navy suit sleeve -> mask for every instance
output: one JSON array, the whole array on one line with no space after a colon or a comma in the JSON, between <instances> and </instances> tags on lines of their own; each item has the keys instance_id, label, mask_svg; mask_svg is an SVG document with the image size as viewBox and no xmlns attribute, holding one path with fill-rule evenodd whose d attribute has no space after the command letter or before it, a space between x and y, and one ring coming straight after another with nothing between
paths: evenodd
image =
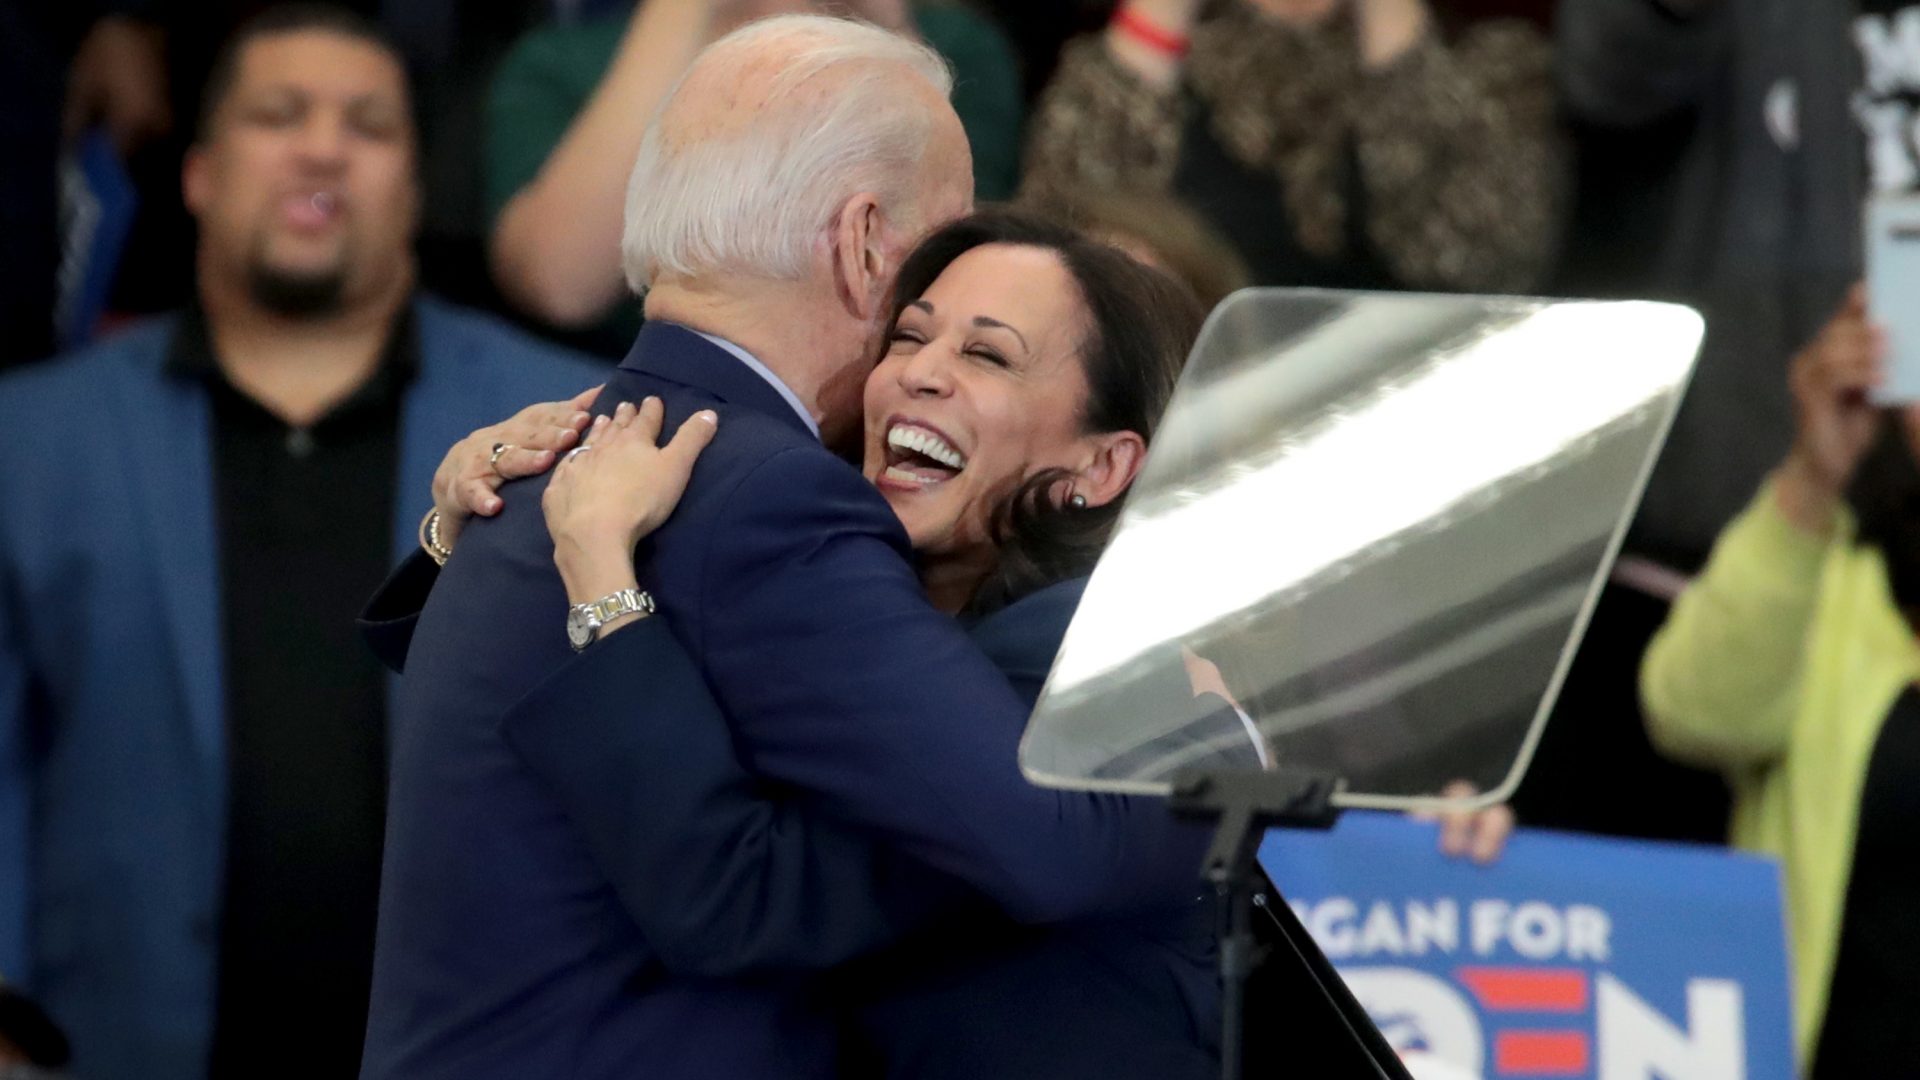
<instances>
[{"instance_id":1,"label":"navy suit sleeve","mask_svg":"<svg viewBox=\"0 0 1920 1080\"><path fill-rule=\"evenodd\" d=\"M593 646L510 708L501 720L504 738L568 813L626 908L669 969L686 976L727 977L765 969L828 968L903 939L914 931L982 902L959 882L885 851L876 843L770 792L740 765L725 718L698 670L663 618L642 619Z\"/></svg>"},{"instance_id":2,"label":"navy suit sleeve","mask_svg":"<svg viewBox=\"0 0 1920 1080\"><path fill-rule=\"evenodd\" d=\"M1020 772L1016 754L1030 711L952 619L931 608L899 547L900 531L892 513L856 473L815 453L788 450L765 461L734 490L714 526L702 584L703 636L689 643L708 673L753 771L805 791L833 816L891 839L902 850L979 888L1017 920L1037 923L1154 907L1192 897L1206 837L1200 828L1175 821L1162 800L1046 789L1031 785Z\"/></svg>"},{"instance_id":3,"label":"navy suit sleeve","mask_svg":"<svg viewBox=\"0 0 1920 1080\"><path fill-rule=\"evenodd\" d=\"M399 564L371 598L358 621L363 639L383 665L397 673L403 673L413 634L432 588L437 580L440 567L423 551L415 551Z\"/></svg>"}]
</instances>

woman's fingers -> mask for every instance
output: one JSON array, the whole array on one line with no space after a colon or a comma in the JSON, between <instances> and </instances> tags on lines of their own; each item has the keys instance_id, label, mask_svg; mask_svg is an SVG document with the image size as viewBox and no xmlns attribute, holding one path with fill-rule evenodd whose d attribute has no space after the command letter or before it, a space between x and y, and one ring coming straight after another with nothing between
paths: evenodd
<instances>
[{"instance_id":1,"label":"woman's fingers","mask_svg":"<svg viewBox=\"0 0 1920 1080\"><path fill-rule=\"evenodd\" d=\"M717 414L710 410L701 410L682 423L672 439L661 451L662 460L680 477L683 486L700 454L711 442L717 431Z\"/></svg>"},{"instance_id":2,"label":"woman's fingers","mask_svg":"<svg viewBox=\"0 0 1920 1080\"><path fill-rule=\"evenodd\" d=\"M504 506L496 490L506 480L536 475L552 467L560 455L575 446L591 419L585 411L603 388L595 386L566 401L536 403L521 410L506 421L473 432L452 447L435 472L430 489L436 507L441 511L443 531L450 535L468 515L492 516Z\"/></svg>"},{"instance_id":3,"label":"woman's fingers","mask_svg":"<svg viewBox=\"0 0 1920 1080\"><path fill-rule=\"evenodd\" d=\"M1882 335L1877 328L1865 325L1847 328L1839 332L1823 357L1823 367L1836 373L1854 373L1878 368L1882 361Z\"/></svg>"},{"instance_id":4,"label":"woman's fingers","mask_svg":"<svg viewBox=\"0 0 1920 1080\"><path fill-rule=\"evenodd\" d=\"M1450 857L1468 857L1481 864L1487 864L1497 860L1515 828L1516 820L1510 807L1503 803L1475 811L1448 811L1435 815L1415 815L1421 819L1437 816L1440 826L1440 851ZM1477 788L1467 781L1453 781L1442 790L1442 796L1451 799L1466 799L1478 794Z\"/></svg>"},{"instance_id":5,"label":"woman's fingers","mask_svg":"<svg viewBox=\"0 0 1920 1080\"><path fill-rule=\"evenodd\" d=\"M1848 289L1836 314L1836 320L1855 317L1864 318L1867 312L1867 293L1863 282L1857 282Z\"/></svg>"},{"instance_id":6,"label":"woman's fingers","mask_svg":"<svg viewBox=\"0 0 1920 1080\"><path fill-rule=\"evenodd\" d=\"M547 450L562 450L571 448L578 440L585 423L575 426L569 418L560 418L560 423L545 421L528 427L517 433L504 432L494 440L518 449ZM487 450L491 454L491 443Z\"/></svg>"},{"instance_id":7,"label":"woman's fingers","mask_svg":"<svg viewBox=\"0 0 1920 1080\"><path fill-rule=\"evenodd\" d=\"M588 412L604 388L604 383L588 388L577 395L567 403L574 412L584 415ZM581 427L585 426L585 420L582 420Z\"/></svg>"},{"instance_id":8,"label":"woman's fingers","mask_svg":"<svg viewBox=\"0 0 1920 1080\"><path fill-rule=\"evenodd\" d=\"M622 403L612 415L596 419L581 449L572 453L560 465L543 501L550 532L559 540L593 543L593 538L626 537L628 546L664 521L677 504L696 460L714 436L718 417L705 410L683 422L666 446L656 444L665 410L656 398L638 404Z\"/></svg>"},{"instance_id":9,"label":"woman's fingers","mask_svg":"<svg viewBox=\"0 0 1920 1080\"><path fill-rule=\"evenodd\" d=\"M583 434L581 440L581 447L597 446L606 436L612 421L612 416L603 414L594 418L590 426Z\"/></svg>"},{"instance_id":10,"label":"woman's fingers","mask_svg":"<svg viewBox=\"0 0 1920 1080\"><path fill-rule=\"evenodd\" d=\"M1452 811L1441 814L1440 824L1440 848L1442 853L1450 857L1461 857L1469 852L1473 831L1473 815L1469 812Z\"/></svg>"},{"instance_id":11,"label":"woman's fingers","mask_svg":"<svg viewBox=\"0 0 1920 1080\"><path fill-rule=\"evenodd\" d=\"M636 435L656 444L663 426L664 407L659 398L650 396L644 399L639 407L637 416L628 421Z\"/></svg>"},{"instance_id":12,"label":"woman's fingers","mask_svg":"<svg viewBox=\"0 0 1920 1080\"><path fill-rule=\"evenodd\" d=\"M453 492L453 497L463 515L491 516L500 510L503 505L495 490L501 478L483 476L465 480L456 485Z\"/></svg>"},{"instance_id":13,"label":"woman's fingers","mask_svg":"<svg viewBox=\"0 0 1920 1080\"><path fill-rule=\"evenodd\" d=\"M1860 396L1884 383L1886 341L1884 331L1862 320L1842 320L1829 325L1816 342L1801 354L1790 371L1789 382L1804 408L1812 408L1819 416L1836 407L1845 408L1859 403Z\"/></svg>"},{"instance_id":14,"label":"woman's fingers","mask_svg":"<svg viewBox=\"0 0 1920 1080\"><path fill-rule=\"evenodd\" d=\"M531 446L537 449L561 449L571 444L592 419L586 411L600 388L596 387L567 401L536 403L525 408L503 423L475 432L472 439L489 447L502 443L515 446Z\"/></svg>"},{"instance_id":15,"label":"woman's fingers","mask_svg":"<svg viewBox=\"0 0 1920 1080\"><path fill-rule=\"evenodd\" d=\"M1231 701L1232 695L1217 664L1199 655L1183 645L1181 649L1183 664L1189 679L1190 689L1195 697L1210 693Z\"/></svg>"},{"instance_id":16,"label":"woman's fingers","mask_svg":"<svg viewBox=\"0 0 1920 1080\"><path fill-rule=\"evenodd\" d=\"M502 453L491 469L498 481L516 479L539 475L553 467L559 456L555 449L538 449L522 446ZM569 436L576 434L569 431Z\"/></svg>"},{"instance_id":17,"label":"woman's fingers","mask_svg":"<svg viewBox=\"0 0 1920 1080\"><path fill-rule=\"evenodd\" d=\"M660 399L649 397L638 405L622 402L612 414L596 417L580 443L585 452L560 455L563 467L591 456L627 456L648 461L647 470L667 470L682 486L700 454L711 441L717 428L717 417L712 410L703 410L684 421L666 446L657 445L664 421L664 408Z\"/></svg>"},{"instance_id":18,"label":"woman's fingers","mask_svg":"<svg viewBox=\"0 0 1920 1080\"><path fill-rule=\"evenodd\" d=\"M1500 803L1473 814L1473 833L1469 846L1469 855L1475 861L1483 865L1492 863L1498 860L1514 830L1516 819L1510 806Z\"/></svg>"}]
</instances>

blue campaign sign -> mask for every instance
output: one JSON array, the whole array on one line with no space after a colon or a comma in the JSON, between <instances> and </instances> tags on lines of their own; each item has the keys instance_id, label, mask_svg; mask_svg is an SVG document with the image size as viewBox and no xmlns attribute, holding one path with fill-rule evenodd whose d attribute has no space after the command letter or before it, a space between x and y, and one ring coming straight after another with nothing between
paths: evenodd
<instances>
[{"instance_id":1,"label":"blue campaign sign","mask_svg":"<svg viewBox=\"0 0 1920 1080\"><path fill-rule=\"evenodd\" d=\"M1770 860L1714 849L1521 831L1492 868L1445 857L1437 852L1436 826L1382 814L1352 813L1330 834L1274 830L1261 847L1261 863L1387 1037L1421 1076L1490 1078L1585 1077L1597 1080L1792 1080L1794 1070L1784 926L1777 868Z\"/></svg>"}]
</instances>

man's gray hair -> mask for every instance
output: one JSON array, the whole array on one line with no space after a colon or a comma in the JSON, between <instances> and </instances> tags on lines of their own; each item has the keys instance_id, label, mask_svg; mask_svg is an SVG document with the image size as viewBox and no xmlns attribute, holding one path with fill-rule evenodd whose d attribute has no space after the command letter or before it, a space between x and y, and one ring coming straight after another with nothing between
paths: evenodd
<instances>
[{"instance_id":1,"label":"man's gray hair","mask_svg":"<svg viewBox=\"0 0 1920 1080\"><path fill-rule=\"evenodd\" d=\"M923 95L901 92L901 74L923 78L944 98L951 94L952 74L941 56L920 43L860 21L811 15L785 15L757 21L727 35L703 51L647 127L628 185L621 253L626 276L636 293L661 274L683 276L728 272L785 280L805 278L816 242L846 199L861 191L874 191L891 215L914 220L916 188L934 126ZM700 94L742 88L741 116L729 116L705 130L691 130L675 116L689 87ZM757 75L765 82L764 97L742 85Z\"/></svg>"}]
</instances>

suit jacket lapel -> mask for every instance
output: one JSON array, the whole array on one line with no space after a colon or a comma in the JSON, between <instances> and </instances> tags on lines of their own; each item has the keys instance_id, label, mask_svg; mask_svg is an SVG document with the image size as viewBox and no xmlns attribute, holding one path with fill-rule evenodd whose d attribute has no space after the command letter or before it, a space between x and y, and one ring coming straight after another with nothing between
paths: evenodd
<instances>
[{"instance_id":1,"label":"suit jacket lapel","mask_svg":"<svg viewBox=\"0 0 1920 1080\"><path fill-rule=\"evenodd\" d=\"M749 407L791 424L811 439L814 433L775 387L732 354L697 333L676 324L656 321L644 325L631 351L619 366L624 370L641 372L705 391L729 403Z\"/></svg>"},{"instance_id":2,"label":"suit jacket lapel","mask_svg":"<svg viewBox=\"0 0 1920 1080\"><path fill-rule=\"evenodd\" d=\"M204 391L195 381L163 375L164 350L149 368L139 369L116 386L126 464L147 547L151 553L186 701L194 743L208 771L209 790L219 794L214 807L225 805L225 695L218 537L213 491L210 407Z\"/></svg>"}]
</instances>

